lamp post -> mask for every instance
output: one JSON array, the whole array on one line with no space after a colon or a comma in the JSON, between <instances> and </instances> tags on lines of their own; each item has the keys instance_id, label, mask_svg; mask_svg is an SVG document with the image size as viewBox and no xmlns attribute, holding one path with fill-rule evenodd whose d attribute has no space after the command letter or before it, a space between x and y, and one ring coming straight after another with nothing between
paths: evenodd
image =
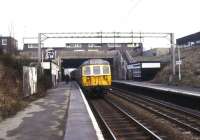
<instances>
[{"instance_id":1,"label":"lamp post","mask_svg":"<svg viewBox=\"0 0 200 140\"><path fill-rule=\"evenodd\" d=\"M170 37L171 51L171 63L172 71L170 81L171 82L174 80L176 72L175 69L175 45L174 34L172 33L170 33Z\"/></svg>"},{"instance_id":2,"label":"lamp post","mask_svg":"<svg viewBox=\"0 0 200 140\"><path fill-rule=\"evenodd\" d=\"M38 36L38 66L41 66L41 33L39 33Z\"/></svg>"},{"instance_id":3,"label":"lamp post","mask_svg":"<svg viewBox=\"0 0 200 140\"><path fill-rule=\"evenodd\" d=\"M178 50L178 57L179 61L178 59L179 72L179 80L181 80L181 62L182 64L180 57L181 57L180 54L181 56L180 51L180 46L177 46Z\"/></svg>"},{"instance_id":4,"label":"lamp post","mask_svg":"<svg viewBox=\"0 0 200 140\"><path fill-rule=\"evenodd\" d=\"M52 64L51 55L52 54L48 53L48 57L50 65L50 75L51 87L52 85Z\"/></svg>"}]
</instances>

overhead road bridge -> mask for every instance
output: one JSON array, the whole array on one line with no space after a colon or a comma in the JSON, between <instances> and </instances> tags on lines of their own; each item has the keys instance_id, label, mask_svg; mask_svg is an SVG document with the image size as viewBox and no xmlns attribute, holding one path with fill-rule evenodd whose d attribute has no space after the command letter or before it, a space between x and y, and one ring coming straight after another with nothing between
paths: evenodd
<instances>
[{"instance_id":1,"label":"overhead road bridge","mask_svg":"<svg viewBox=\"0 0 200 140\"><path fill-rule=\"evenodd\" d=\"M60 67L60 71L62 67L70 67L75 64L77 66L83 61L87 59L94 58L101 58L109 60L113 65L115 69L113 72L113 78L120 79L126 79L127 71L127 65L134 61L129 52L136 50L133 48L139 48L141 53L143 49L142 41L146 38L170 38L170 44L174 44L173 41L173 37L172 33L168 33L138 32L69 32L67 33L39 33L37 38L35 38L37 41L32 44L24 41L24 50L20 52L21 55L26 56L33 59L38 59L38 66L44 61L48 61L48 57L46 57L46 49L50 48L55 50L55 60L52 61L57 62ZM62 45L60 46L54 42L54 46L47 45L50 39L57 39L62 40ZM75 63L70 63L69 60L73 62Z\"/></svg>"}]
</instances>

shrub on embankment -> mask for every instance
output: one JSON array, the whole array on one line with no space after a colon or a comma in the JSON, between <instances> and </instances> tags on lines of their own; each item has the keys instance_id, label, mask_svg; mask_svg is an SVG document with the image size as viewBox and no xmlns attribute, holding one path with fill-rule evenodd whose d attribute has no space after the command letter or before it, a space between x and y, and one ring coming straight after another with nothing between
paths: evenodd
<instances>
[{"instance_id":1,"label":"shrub on embankment","mask_svg":"<svg viewBox=\"0 0 200 140\"><path fill-rule=\"evenodd\" d=\"M0 107L0 121L1 119L1 118L5 118L11 115L16 114L16 112L22 109L27 105L30 100L24 99L23 96L23 70L23 66L29 66L32 61L28 59L7 55L1 55L0 58ZM32 101L33 100L44 95L43 93L50 87L44 84L49 80L47 80L47 76L42 74L39 74L38 79L38 93L34 97L30 97Z\"/></svg>"},{"instance_id":2,"label":"shrub on embankment","mask_svg":"<svg viewBox=\"0 0 200 140\"><path fill-rule=\"evenodd\" d=\"M37 85L38 89L38 95L44 96L43 95L46 91L48 89L52 87L52 82L49 81L51 81L50 77L50 73L46 72L43 72L39 70L38 73L38 81Z\"/></svg>"},{"instance_id":3,"label":"shrub on embankment","mask_svg":"<svg viewBox=\"0 0 200 140\"><path fill-rule=\"evenodd\" d=\"M22 86L22 69L20 68L22 64L22 62L20 62L12 56L8 55L1 55L0 58L0 81L1 79L0 86L0 117L4 118L8 116L16 113L16 111L21 109L25 104L21 99Z\"/></svg>"},{"instance_id":4,"label":"shrub on embankment","mask_svg":"<svg viewBox=\"0 0 200 140\"><path fill-rule=\"evenodd\" d=\"M198 46L198 47L181 49L182 62L181 69L181 73L182 79L180 80L178 80L178 66L176 66L176 77L173 81L172 83L169 83L169 77L171 70L171 69L170 65L168 65L161 70L156 76L153 81L153 82L160 83L167 83L172 84L184 86L196 87L200 87L200 46Z\"/></svg>"}]
</instances>

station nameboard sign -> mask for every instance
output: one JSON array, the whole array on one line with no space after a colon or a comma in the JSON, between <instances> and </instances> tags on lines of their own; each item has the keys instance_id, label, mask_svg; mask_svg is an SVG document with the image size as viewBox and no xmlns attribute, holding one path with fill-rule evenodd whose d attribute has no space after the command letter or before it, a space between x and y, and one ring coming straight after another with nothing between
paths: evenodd
<instances>
[{"instance_id":1,"label":"station nameboard sign","mask_svg":"<svg viewBox=\"0 0 200 140\"><path fill-rule=\"evenodd\" d=\"M178 61L176 61L176 65L181 65L182 63L182 61L180 60Z\"/></svg>"},{"instance_id":2,"label":"station nameboard sign","mask_svg":"<svg viewBox=\"0 0 200 140\"><path fill-rule=\"evenodd\" d=\"M127 68L128 70L133 69L140 69L141 68L141 64L140 63L137 63L133 64L127 65Z\"/></svg>"},{"instance_id":3,"label":"station nameboard sign","mask_svg":"<svg viewBox=\"0 0 200 140\"><path fill-rule=\"evenodd\" d=\"M56 51L53 49L46 49L45 54L45 59L55 59L56 55Z\"/></svg>"},{"instance_id":4,"label":"station nameboard sign","mask_svg":"<svg viewBox=\"0 0 200 140\"><path fill-rule=\"evenodd\" d=\"M144 62L140 63L136 63L127 65L127 68L128 70L133 69L146 68L160 68L161 67L160 62L154 62L148 63L150 62L147 63Z\"/></svg>"},{"instance_id":5,"label":"station nameboard sign","mask_svg":"<svg viewBox=\"0 0 200 140\"><path fill-rule=\"evenodd\" d=\"M156 62L152 63L142 63L142 68L160 68L160 63L154 63Z\"/></svg>"},{"instance_id":6,"label":"station nameboard sign","mask_svg":"<svg viewBox=\"0 0 200 140\"><path fill-rule=\"evenodd\" d=\"M133 65L131 64L126 66L128 67L127 68L128 70L133 69Z\"/></svg>"}]
</instances>

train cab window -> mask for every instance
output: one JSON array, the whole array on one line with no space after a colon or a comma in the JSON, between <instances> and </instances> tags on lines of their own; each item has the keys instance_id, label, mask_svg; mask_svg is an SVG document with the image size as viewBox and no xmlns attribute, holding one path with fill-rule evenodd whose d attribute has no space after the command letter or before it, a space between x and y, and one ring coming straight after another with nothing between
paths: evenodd
<instances>
[{"instance_id":1,"label":"train cab window","mask_svg":"<svg viewBox=\"0 0 200 140\"><path fill-rule=\"evenodd\" d=\"M103 74L109 74L109 66L103 66Z\"/></svg>"},{"instance_id":2,"label":"train cab window","mask_svg":"<svg viewBox=\"0 0 200 140\"><path fill-rule=\"evenodd\" d=\"M98 75L96 74L100 74L100 66L93 66L93 74Z\"/></svg>"},{"instance_id":3,"label":"train cab window","mask_svg":"<svg viewBox=\"0 0 200 140\"><path fill-rule=\"evenodd\" d=\"M91 73L90 68L91 67L88 66L84 67L83 74L86 75L90 75Z\"/></svg>"}]
</instances>

